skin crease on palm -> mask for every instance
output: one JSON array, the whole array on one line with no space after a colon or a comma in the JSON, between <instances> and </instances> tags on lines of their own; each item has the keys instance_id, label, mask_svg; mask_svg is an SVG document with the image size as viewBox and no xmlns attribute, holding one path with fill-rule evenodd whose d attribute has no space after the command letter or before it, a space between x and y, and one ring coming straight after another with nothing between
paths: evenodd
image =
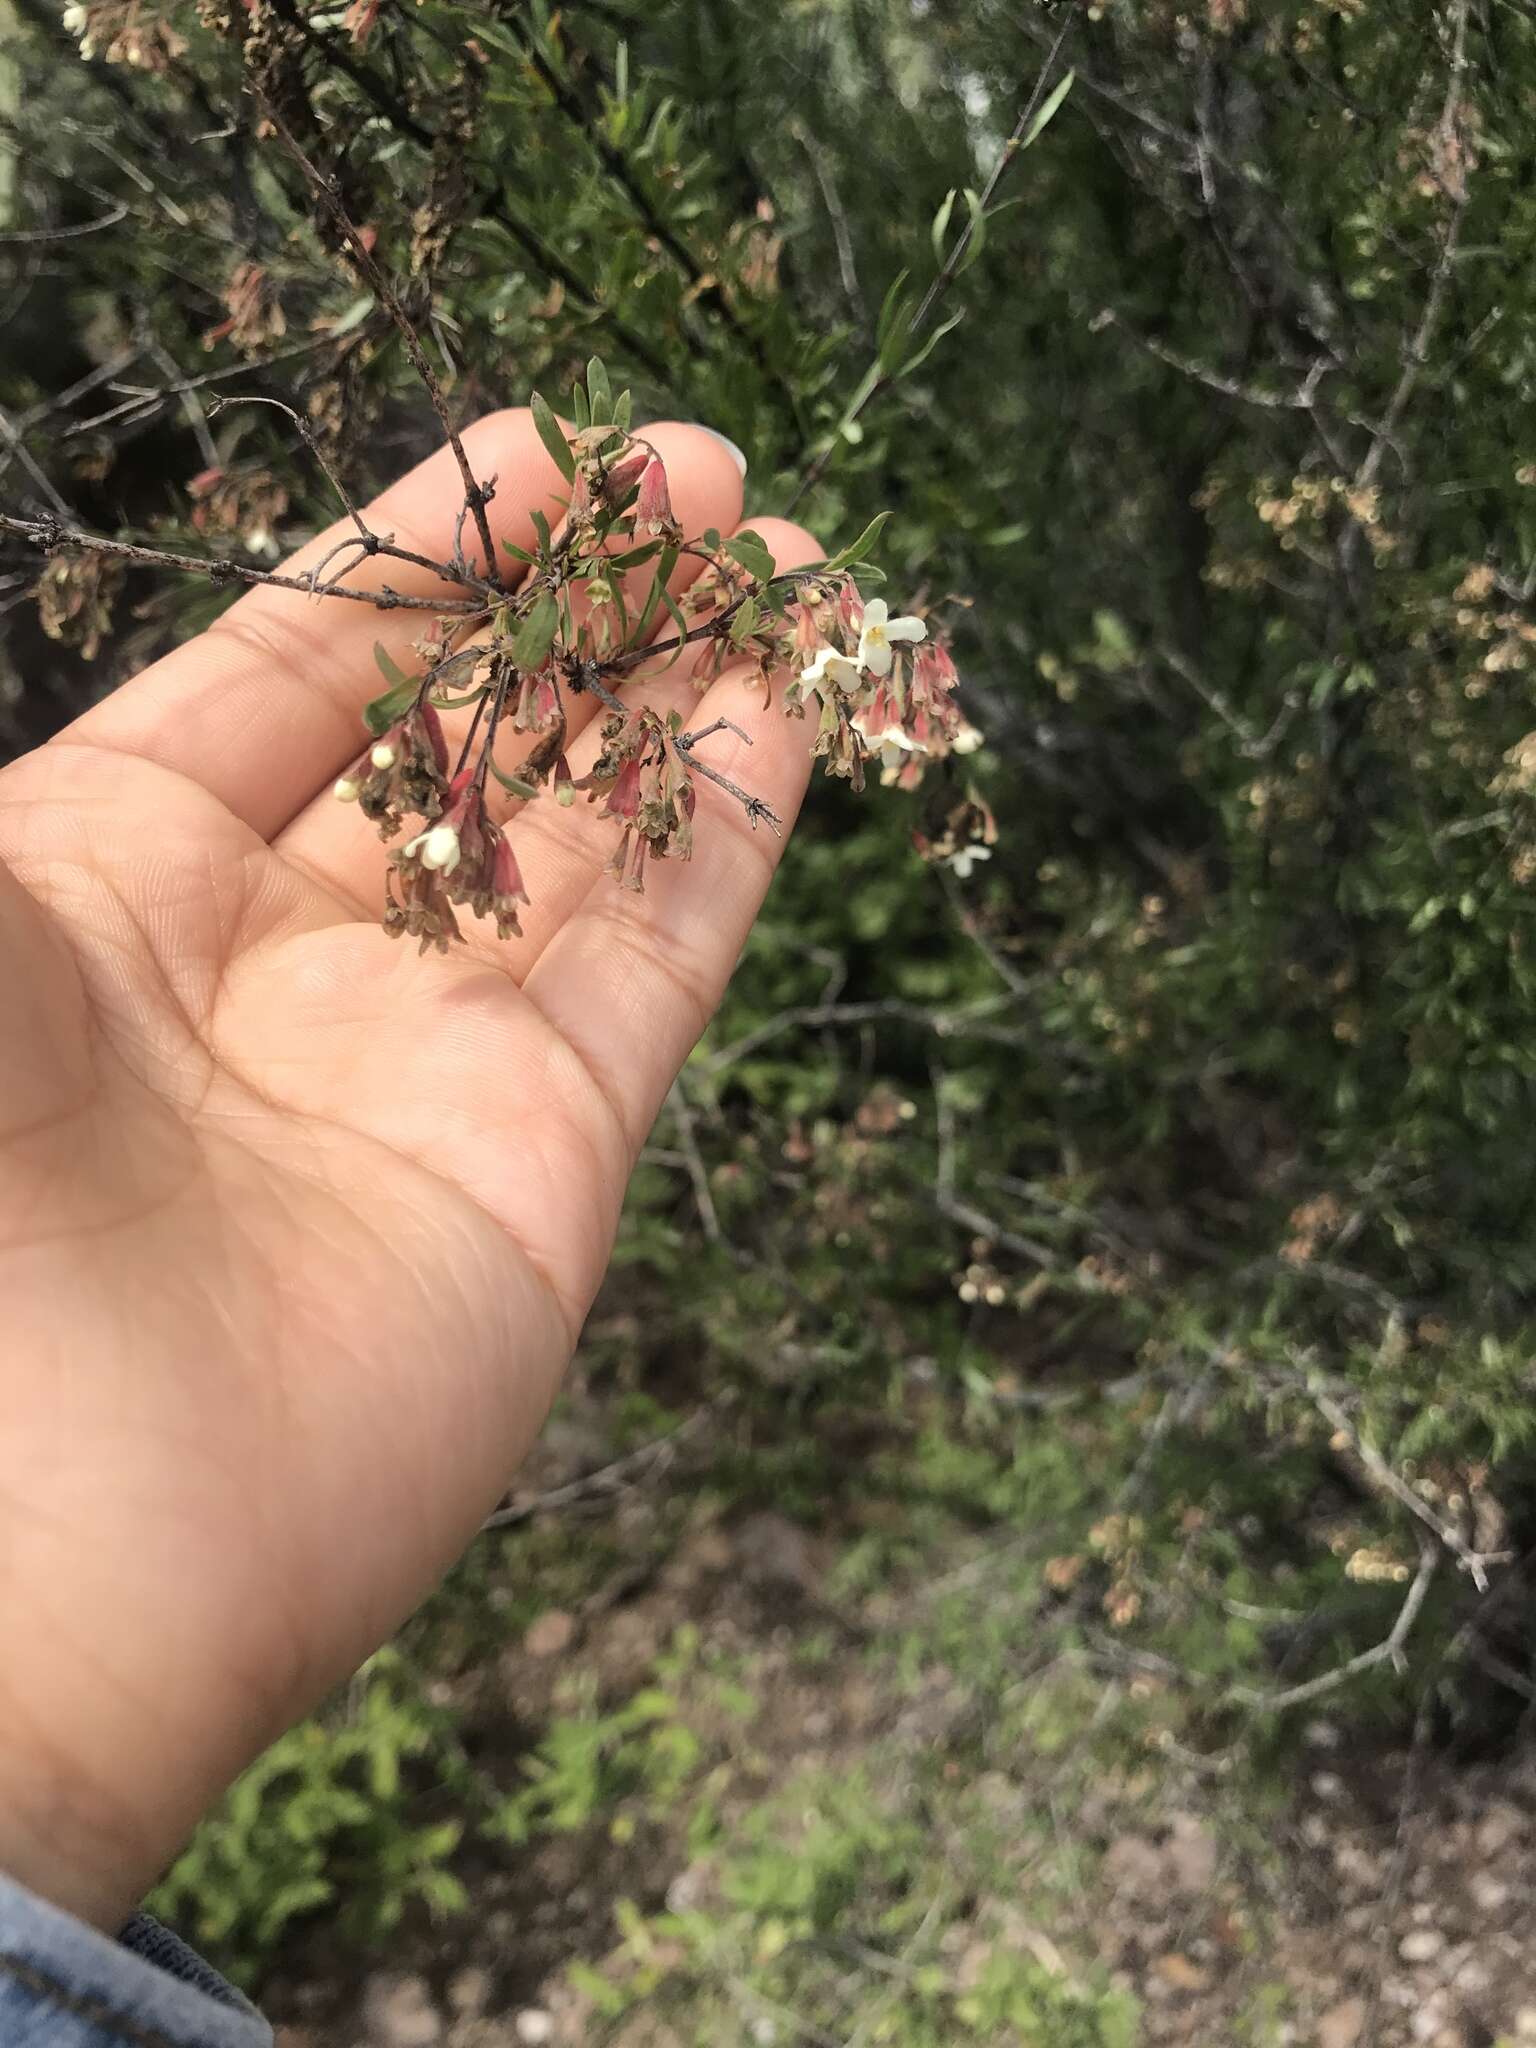
<instances>
[{"instance_id":1,"label":"skin crease on palm","mask_svg":"<svg viewBox=\"0 0 1536 2048\"><path fill-rule=\"evenodd\" d=\"M400 1624L468 1543L541 1425L605 1267L631 1166L675 1073L720 998L782 845L702 780L695 861L654 864L639 898L600 875L616 834L585 805L530 804L511 830L532 900L521 942L468 919L464 947L423 957L379 928L386 851L366 821L328 791L361 742L360 705L377 691L376 638L404 662L425 616L262 589L0 777L0 1299L4 1329L0 1448L0 1868L106 1929L118 1926L235 1773ZM811 733L730 671L701 694L683 664L630 678L624 692L703 725L728 715L756 740L716 735L706 758L792 820L807 782ZM496 537L531 545L533 510L559 517L561 481L524 410L486 418L464 436L476 474L497 477L491 518ZM667 463L677 515L689 533L740 524L743 488L729 447L696 427L647 428ZM462 491L444 449L369 508L372 528L436 560L449 552ZM781 569L820 558L802 529L758 520ZM427 594L427 572L374 562L378 581ZM596 752L591 725L570 748L577 775ZM290 566L320 559L325 535Z\"/></svg>"}]
</instances>

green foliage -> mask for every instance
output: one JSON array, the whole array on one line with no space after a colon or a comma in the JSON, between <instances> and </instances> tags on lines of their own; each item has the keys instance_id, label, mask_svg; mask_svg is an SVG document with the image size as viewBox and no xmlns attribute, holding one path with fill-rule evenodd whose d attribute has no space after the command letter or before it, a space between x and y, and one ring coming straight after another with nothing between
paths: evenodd
<instances>
[{"instance_id":1,"label":"green foliage","mask_svg":"<svg viewBox=\"0 0 1536 2048\"><path fill-rule=\"evenodd\" d=\"M748 450L750 515L793 511L860 565L951 608L969 710L990 741L972 768L1000 828L992 859L961 880L918 863L965 785L861 807L818 789L739 973L641 1164L587 1374L626 1444L730 1393L738 1403L703 1482L718 1502L843 1528L831 1596L901 1602L884 1677L912 1688L940 1661L976 1693L995 1751L1061 1760L1095 1717L1111 1754L1285 1760L1290 1734L1233 1702L1328 1672L1386 1636L1416 1553L1414 1518L1316 1405L1325 1392L1399 1482L1500 1549L1528 1547L1533 1496L1536 999L1536 500L1531 11L1111 0L1091 10L873 0L517 9L427 0L393 8L341 65L335 8L263 78L338 176L391 277L408 280L462 412L574 388L572 417L705 418ZM270 407L232 408L205 421L232 489L228 520L197 519L189 485L209 461L187 398L252 388L294 400L359 496L437 436L386 316L341 264L289 165L253 144L238 41L174 10L189 49L168 72L77 60L25 6L6 229L124 220L70 240L67 266L5 244L16 285L0 405L75 510L185 547L269 557L335 510L306 450ZM818 1783L804 1825L767 1799L727 1832L685 1683L665 1676L637 1697L557 1704L497 1824L524 1852L550 1832L688 1813L700 1852L723 1856L719 1908L662 1931L637 1907L623 1932L630 1976L586 1972L604 2011L688 1978L702 2039L741 2030L723 1987L734 1972L772 2001L822 1995L808 1958L831 1928L888 1944L926 1816L860 1787ZM184 1922L257 1953L296 1910L442 1867L337 1728L299 1733L259 1768L256 1808L198 1840L166 1895ZM1123 2009L1008 1957L985 1966L970 2017L920 1984L883 2039L1126 2040ZM524 1531L511 1592L477 1556L431 1618L436 1652L480 1656L613 1564L613 1544ZM1409 1644L1351 1686L1354 1711L1402 1719L1430 1685L1443 1712L1484 1711L1494 1681L1458 1686L1473 1579L1447 1560ZM19 746L102 685L67 649L102 627L105 587L40 644L13 606L0 730ZM119 596L107 680L216 611L221 595L133 573ZM1041 131L984 208L979 195L1036 87ZM847 1654L817 1615L798 1644L807 1671ZM1039 69L1068 11L1070 95ZM911 319L948 257L958 275L921 333ZM1244 1781L1250 1814L1285 1780L1257 1768ZM646 616L677 615L662 556ZM229 332L237 265L263 273ZM1259 1997L1245 2025L1257 2041L1282 2024ZM217 383L170 391L162 358ZM563 464L565 436L540 400L538 431Z\"/></svg>"},{"instance_id":2,"label":"green foliage","mask_svg":"<svg viewBox=\"0 0 1536 2048\"><path fill-rule=\"evenodd\" d=\"M620 1839L633 1832L633 1811L663 1810L674 1802L698 1769L702 1752L698 1739L679 1717L677 1699L657 1686L637 1692L612 1711L587 1710L555 1716L535 1752L523 1762L528 1784L499 1805L488 1822L489 1829L515 1845L540 1832L575 1832L612 1811L611 1831Z\"/></svg>"},{"instance_id":3,"label":"green foliage","mask_svg":"<svg viewBox=\"0 0 1536 2048\"><path fill-rule=\"evenodd\" d=\"M422 1820L418 1795L423 1774L442 1764L443 1718L420 1699L395 1651L380 1651L354 1680L336 1717L307 1721L281 1737L239 1780L151 1896L150 1909L174 1921L244 1981L250 1981L295 1921L334 1905L343 1928L355 1938L376 1939L396 1926L409 1903L419 1899L435 1913L455 1913L467 1902L461 1880L447 1867L463 1831L458 1819Z\"/></svg>"}]
</instances>

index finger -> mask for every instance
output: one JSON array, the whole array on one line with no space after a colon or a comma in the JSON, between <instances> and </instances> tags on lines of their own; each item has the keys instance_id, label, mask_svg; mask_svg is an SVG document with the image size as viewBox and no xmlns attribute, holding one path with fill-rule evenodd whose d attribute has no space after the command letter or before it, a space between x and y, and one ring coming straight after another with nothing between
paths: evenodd
<instances>
[{"instance_id":1,"label":"index finger","mask_svg":"<svg viewBox=\"0 0 1536 2048\"><path fill-rule=\"evenodd\" d=\"M419 610L390 610L272 587L258 587L235 603L208 631L176 649L76 721L62 737L138 755L191 777L268 840L359 750L358 708L384 686L374 662L375 642L406 667L432 616ZM491 414L464 431L462 443L480 485L497 478L488 512L493 538L528 550L534 544L534 511L555 523L564 507L566 487L526 408ZM453 452L445 445L363 509L368 529L433 562L449 559L464 503L463 484ZM466 594L422 566L376 555L346 577L351 588L448 599ZM305 574L357 528L343 518L284 563L284 573Z\"/></svg>"}]
</instances>

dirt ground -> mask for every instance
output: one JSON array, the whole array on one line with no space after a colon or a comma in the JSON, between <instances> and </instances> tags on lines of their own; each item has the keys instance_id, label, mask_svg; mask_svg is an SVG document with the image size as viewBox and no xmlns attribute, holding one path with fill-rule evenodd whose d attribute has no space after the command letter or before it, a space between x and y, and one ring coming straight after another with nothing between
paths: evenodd
<instances>
[{"instance_id":1,"label":"dirt ground","mask_svg":"<svg viewBox=\"0 0 1536 2048\"><path fill-rule=\"evenodd\" d=\"M1457 1768L1425 1744L1413 1753L1356 1755L1334 1721L1316 1719L1288 1806L1266 1824L1270 1854L1234 1845L1222 1818L1229 1789L1175 1758L1155 1777L1093 1785L1056 1818L1093 1859L1081 1911L1047 1933L1027 1893L976 1901L974 1918L944 1928L941 1959L961 1983L997 1945L1021 1945L1052 1970L1098 1964L1140 2001L1140 2042L1312 2044L1319 2048L1477 2048L1536 2041L1536 1745ZM809 1760L851 1770L863 1759L962 1747L966 1700L939 1672L899 1700L883 1694L855 1652L871 1619L823 1597L826 1548L784 1518L762 1513L693 1530L654 1571L622 1569L578 1611L545 1613L461 1697L471 1751L493 1762L499 1745L514 1750L547 1715L559 1681L576 1660L614 1694L640 1683L681 1621L696 1623L708 1648L750 1660L760 1710L739 1800ZM550 1837L464 1867L472 1910L438 1928L419 1916L364 1966L337 1961L322 1929L297 1946L262 1994L283 2048L523 2048L542 2042L681 2048L696 2037L640 2012L600 2022L563 1975L574 1957L597 1961L613 1946L613 1900L630 1897L647 1911L707 1900L711 1877L664 1822L617 1844L601 1827ZM1026 1769L1016 1774L993 1758L977 1789L1003 1819L1036 1796ZM743 2022L739 2039L757 2044L831 2038L791 2012ZM812 1629L848 1650L808 1668L794 1651ZM637 1555L650 1508L642 1499L619 1510L634 1520Z\"/></svg>"}]
</instances>

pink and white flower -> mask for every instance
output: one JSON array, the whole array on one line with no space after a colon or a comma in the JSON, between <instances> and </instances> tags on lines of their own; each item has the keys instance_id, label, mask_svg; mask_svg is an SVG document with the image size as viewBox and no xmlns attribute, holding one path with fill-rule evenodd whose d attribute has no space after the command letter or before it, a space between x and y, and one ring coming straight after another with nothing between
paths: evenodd
<instances>
[{"instance_id":1,"label":"pink and white flower","mask_svg":"<svg viewBox=\"0 0 1536 2048\"><path fill-rule=\"evenodd\" d=\"M927 637L927 626L923 620L913 615L891 617L887 603L878 597L865 602L858 649L858 665L881 678L890 673L894 662L894 642L923 642Z\"/></svg>"}]
</instances>

